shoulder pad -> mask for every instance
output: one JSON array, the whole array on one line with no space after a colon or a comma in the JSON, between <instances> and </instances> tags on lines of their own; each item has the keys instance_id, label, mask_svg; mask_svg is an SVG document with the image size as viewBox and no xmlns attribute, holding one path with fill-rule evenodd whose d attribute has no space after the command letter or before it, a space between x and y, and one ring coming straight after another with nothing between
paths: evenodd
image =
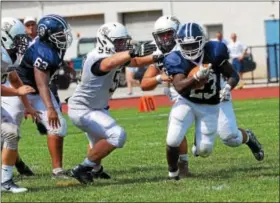
<instances>
[{"instance_id":1,"label":"shoulder pad","mask_svg":"<svg viewBox=\"0 0 280 203\"><path fill-rule=\"evenodd\" d=\"M164 59L164 63L167 63L172 66L178 66L181 62L182 60L179 54L180 53L173 51L175 52L172 52L165 57Z\"/></svg>"},{"instance_id":2,"label":"shoulder pad","mask_svg":"<svg viewBox=\"0 0 280 203\"><path fill-rule=\"evenodd\" d=\"M58 67L61 61L59 58L58 53L55 53L57 52L46 45L37 41L36 41L32 50L33 51L32 55L33 61L33 66L38 68L44 70L48 69L52 67Z\"/></svg>"},{"instance_id":3,"label":"shoulder pad","mask_svg":"<svg viewBox=\"0 0 280 203\"><path fill-rule=\"evenodd\" d=\"M215 41L208 41L205 46L206 50L208 53L211 59L211 62L219 67L224 61L229 59L229 51L227 47L223 42Z\"/></svg>"}]
</instances>

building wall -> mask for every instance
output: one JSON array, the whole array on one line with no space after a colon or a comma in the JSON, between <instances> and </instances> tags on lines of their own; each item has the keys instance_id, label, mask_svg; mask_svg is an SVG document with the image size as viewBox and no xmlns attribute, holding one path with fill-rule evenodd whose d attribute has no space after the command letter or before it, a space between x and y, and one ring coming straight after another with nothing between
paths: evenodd
<instances>
[{"instance_id":1,"label":"building wall","mask_svg":"<svg viewBox=\"0 0 280 203\"><path fill-rule=\"evenodd\" d=\"M182 22L187 21L195 21L204 25L223 24L224 37L228 39L232 32L236 32L239 40L250 46L261 45L266 45L265 39L264 20L269 19L272 14L275 18L279 18L279 3L267 2L171 2L86 2L2 2L2 16L12 16L22 19L26 16L31 15L38 17L44 14L55 13L59 14L65 17L71 17L74 21L76 16L83 16L104 15L104 22L115 21L122 22L121 13L161 10L164 15L171 14L176 15ZM266 50L263 48L257 48L253 50L254 57L258 65L255 75L258 77L266 77ZM66 58L76 57L76 43L74 43L66 55ZM73 35L76 40L77 29ZM94 31L91 36L95 36ZM141 34L141 27L139 31Z\"/></svg>"}]
</instances>

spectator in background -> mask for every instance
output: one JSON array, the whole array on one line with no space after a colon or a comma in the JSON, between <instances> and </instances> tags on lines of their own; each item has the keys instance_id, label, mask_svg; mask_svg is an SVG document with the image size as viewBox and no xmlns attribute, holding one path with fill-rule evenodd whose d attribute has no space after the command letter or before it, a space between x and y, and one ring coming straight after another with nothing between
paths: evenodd
<instances>
[{"instance_id":1,"label":"spectator in background","mask_svg":"<svg viewBox=\"0 0 280 203\"><path fill-rule=\"evenodd\" d=\"M216 33L216 37L215 41L219 41L225 43L227 45L228 45L228 41L223 38L223 36L222 32L218 32Z\"/></svg>"},{"instance_id":2,"label":"spectator in background","mask_svg":"<svg viewBox=\"0 0 280 203\"><path fill-rule=\"evenodd\" d=\"M37 21L35 17L29 16L27 18L26 16L24 20L25 30L26 32L32 40L37 36Z\"/></svg>"},{"instance_id":3,"label":"spectator in background","mask_svg":"<svg viewBox=\"0 0 280 203\"><path fill-rule=\"evenodd\" d=\"M135 72L137 72L138 68L132 67L126 67L126 72L125 70L127 85L128 91L128 95L132 95L133 93L133 85L139 84L139 82L138 81L134 79Z\"/></svg>"},{"instance_id":4,"label":"spectator in background","mask_svg":"<svg viewBox=\"0 0 280 203\"><path fill-rule=\"evenodd\" d=\"M235 69L238 73L240 77L240 80L238 85L236 88L240 89L243 88L244 84L245 84L242 77L242 70L244 69L243 60L247 53L247 46L242 43L239 41L237 41L237 37L236 33L232 33L231 38L232 41L228 44L228 48L230 53L230 56L232 60L232 64Z\"/></svg>"}]
</instances>

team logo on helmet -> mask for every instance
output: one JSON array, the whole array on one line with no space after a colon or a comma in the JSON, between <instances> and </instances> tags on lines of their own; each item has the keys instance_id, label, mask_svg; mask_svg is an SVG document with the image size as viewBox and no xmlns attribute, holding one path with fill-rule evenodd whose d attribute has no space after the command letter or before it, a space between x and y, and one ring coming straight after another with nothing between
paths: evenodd
<instances>
[{"instance_id":1,"label":"team logo on helmet","mask_svg":"<svg viewBox=\"0 0 280 203\"><path fill-rule=\"evenodd\" d=\"M41 23L38 27L38 33L40 36L44 36L47 28L46 25L42 24Z\"/></svg>"},{"instance_id":2,"label":"team logo on helmet","mask_svg":"<svg viewBox=\"0 0 280 203\"><path fill-rule=\"evenodd\" d=\"M101 34L105 36L106 34L107 36L110 32L110 31L108 27L103 27L101 30Z\"/></svg>"},{"instance_id":3,"label":"team logo on helmet","mask_svg":"<svg viewBox=\"0 0 280 203\"><path fill-rule=\"evenodd\" d=\"M4 24L2 28L3 30L9 32L13 26L13 25L8 22L4 22Z\"/></svg>"}]
</instances>

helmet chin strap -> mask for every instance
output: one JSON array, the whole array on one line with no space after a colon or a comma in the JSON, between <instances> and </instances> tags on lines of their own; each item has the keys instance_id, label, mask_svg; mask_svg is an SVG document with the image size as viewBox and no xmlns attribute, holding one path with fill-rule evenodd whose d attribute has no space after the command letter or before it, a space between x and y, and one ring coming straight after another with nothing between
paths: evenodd
<instances>
[{"instance_id":1,"label":"helmet chin strap","mask_svg":"<svg viewBox=\"0 0 280 203\"><path fill-rule=\"evenodd\" d=\"M190 61L197 66L203 65L202 64L202 63L204 56L204 52L202 52L202 56L201 54L200 59L198 63L193 60Z\"/></svg>"}]
</instances>

